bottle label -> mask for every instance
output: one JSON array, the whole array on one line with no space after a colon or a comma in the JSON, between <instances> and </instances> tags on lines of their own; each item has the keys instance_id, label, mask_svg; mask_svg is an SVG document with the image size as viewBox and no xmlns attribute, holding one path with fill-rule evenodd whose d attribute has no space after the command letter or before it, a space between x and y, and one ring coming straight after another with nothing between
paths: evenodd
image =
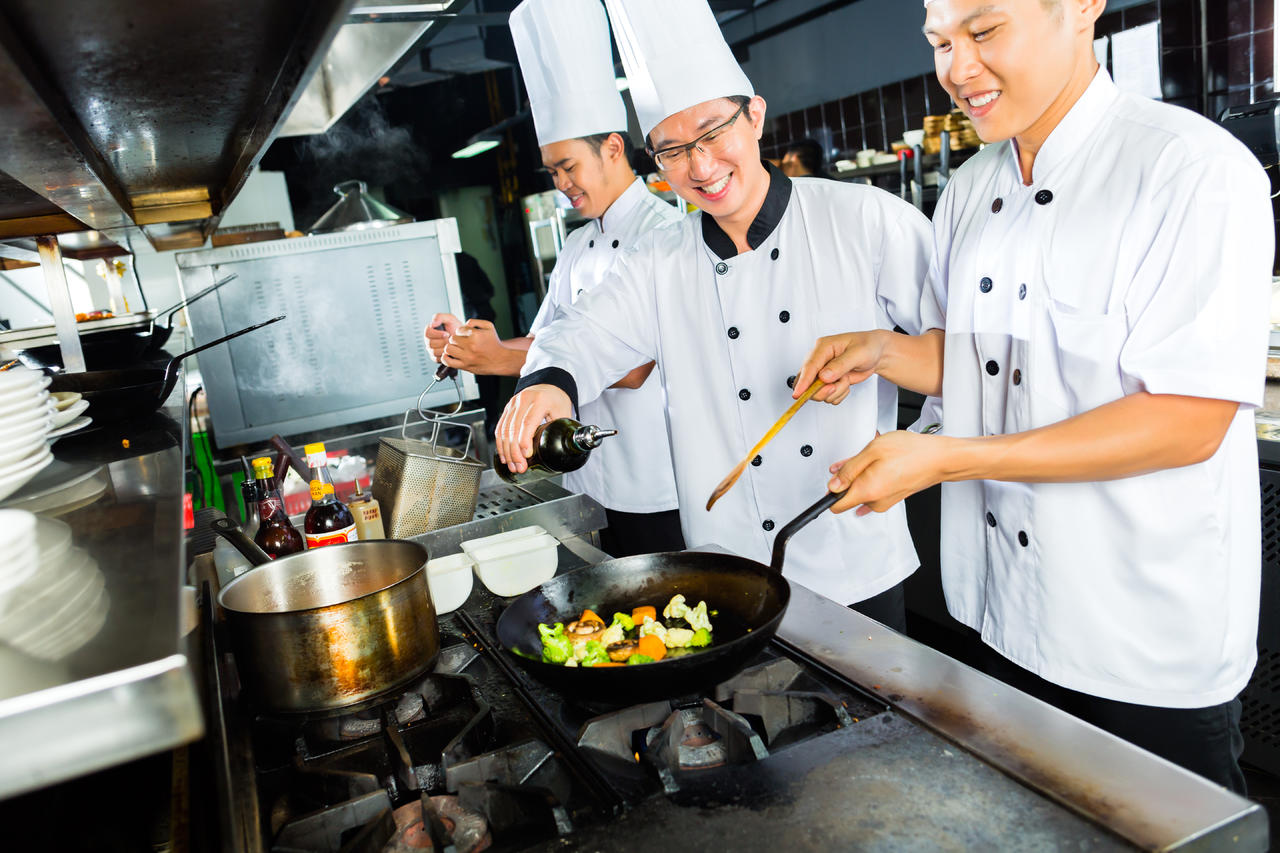
<instances>
[{"instance_id":1,"label":"bottle label","mask_svg":"<svg viewBox=\"0 0 1280 853\"><path fill-rule=\"evenodd\" d=\"M329 545L358 541L356 526L353 524L340 530L316 534L306 533L305 538L308 549Z\"/></svg>"},{"instance_id":2,"label":"bottle label","mask_svg":"<svg viewBox=\"0 0 1280 853\"><path fill-rule=\"evenodd\" d=\"M259 508L260 519L264 520L284 512L283 500L272 495L260 499Z\"/></svg>"},{"instance_id":3,"label":"bottle label","mask_svg":"<svg viewBox=\"0 0 1280 853\"><path fill-rule=\"evenodd\" d=\"M317 501L322 499L327 494L332 494L336 491L332 483L324 483L319 480L312 480L310 483L310 492L312 499Z\"/></svg>"},{"instance_id":4,"label":"bottle label","mask_svg":"<svg viewBox=\"0 0 1280 853\"><path fill-rule=\"evenodd\" d=\"M356 510L361 519L365 521L374 521L380 519L380 508L376 506L372 506L367 502L357 506Z\"/></svg>"}]
</instances>

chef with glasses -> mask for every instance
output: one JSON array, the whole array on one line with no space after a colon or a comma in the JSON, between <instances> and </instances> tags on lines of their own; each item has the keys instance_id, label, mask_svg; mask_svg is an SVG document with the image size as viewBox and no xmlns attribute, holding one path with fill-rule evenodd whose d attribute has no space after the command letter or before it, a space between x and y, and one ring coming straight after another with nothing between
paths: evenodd
<instances>
[{"instance_id":1,"label":"chef with glasses","mask_svg":"<svg viewBox=\"0 0 1280 853\"><path fill-rule=\"evenodd\" d=\"M741 479L711 511L704 508L713 489L790 404L796 367L818 338L850 326L920 332L919 305L929 257L929 223L915 208L876 188L786 175L761 161L759 143L766 107L734 59L705 0L607 0L611 23L646 142L664 179L699 212L644 235L615 263L607 279L537 335L530 349L516 396L507 406L497 432L498 454L514 471L524 470L533 432L544 419L567 416L638 365L656 360L668 399L667 415L684 537L692 546L712 544L766 563L778 529L823 495L828 474L823 460L855 452L877 433L896 428L896 387L878 380L858 387L843 407L806 406L774 441L748 465ZM787 552L786 576L895 628L904 626L901 583L918 565L902 508L866 519L825 514L792 543Z\"/></svg>"}]
</instances>

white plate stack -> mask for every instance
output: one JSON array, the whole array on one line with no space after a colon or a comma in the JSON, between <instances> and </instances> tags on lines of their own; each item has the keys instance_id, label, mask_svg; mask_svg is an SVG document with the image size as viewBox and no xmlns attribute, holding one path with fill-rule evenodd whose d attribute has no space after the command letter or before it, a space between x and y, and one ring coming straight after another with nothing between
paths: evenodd
<instances>
[{"instance_id":1,"label":"white plate stack","mask_svg":"<svg viewBox=\"0 0 1280 853\"><path fill-rule=\"evenodd\" d=\"M74 392L53 392L50 398L55 407L50 438L52 442L62 436L82 429L91 423L93 419L83 414L89 406L89 402L83 399L81 394Z\"/></svg>"},{"instance_id":2,"label":"white plate stack","mask_svg":"<svg viewBox=\"0 0 1280 853\"><path fill-rule=\"evenodd\" d=\"M0 373L0 501L11 494L32 478L52 460L49 438L57 408L46 389L51 380L42 373L22 367L16 367Z\"/></svg>"},{"instance_id":3,"label":"white plate stack","mask_svg":"<svg viewBox=\"0 0 1280 853\"><path fill-rule=\"evenodd\" d=\"M36 516L21 510L0 510L0 550L6 549L5 537L12 530L15 541L26 542L31 558L20 581L9 563L0 568L0 640L32 657L55 662L67 657L95 636L105 623L109 602L103 576L96 563L83 549L72 546L71 528L63 522Z\"/></svg>"}]
</instances>

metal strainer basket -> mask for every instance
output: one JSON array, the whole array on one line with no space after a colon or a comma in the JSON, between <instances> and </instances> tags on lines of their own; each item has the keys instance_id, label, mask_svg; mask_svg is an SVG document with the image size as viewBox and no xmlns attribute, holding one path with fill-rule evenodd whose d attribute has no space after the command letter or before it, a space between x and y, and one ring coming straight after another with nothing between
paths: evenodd
<instances>
[{"instance_id":1,"label":"metal strainer basket","mask_svg":"<svg viewBox=\"0 0 1280 853\"><path fill-rule=\"evenodd\" d=\"M461 391L459 387L459 403L451 413L443 414L422 411L422 394L415 409L406 410L400 438L380 438L372 489L373 495L383 507L388 538L401 539L472 520L476 510L480 476L486 465L473 455L473 436L471 424L476 416L482 416L482 408L461 412ZM460 450L441 443L444 430L449 427L466 429L466 445ZM415 412L431 429L423 438L408 438L409 416Z\"/></svg>"}]
</instances>

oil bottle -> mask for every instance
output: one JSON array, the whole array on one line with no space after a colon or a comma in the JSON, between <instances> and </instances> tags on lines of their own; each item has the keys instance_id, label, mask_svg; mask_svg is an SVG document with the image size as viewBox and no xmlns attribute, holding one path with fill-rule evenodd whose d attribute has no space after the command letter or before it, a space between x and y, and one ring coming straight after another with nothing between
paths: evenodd
<instances>
[{"instance_id":1,"label":"oil bottle","mask_svg":"<svg viewBox=\"0 0 1280 853\"><path fill-rule=\"evenodd\" d=\"M289 520L280 490L275 480L272 460L267 457L258 457L252 463L255 478L258 484L258 504L259 528L253 540L273 559L305 550L305 542L302 536Z\"/></svg>"},{"instance_id":2,"label":"oil bottle","mask_svg":"<svg viewBox=\"0 0 1280 853\"><path fill-rule=\"evenodd\" d=\"M492 467L502 479L514 484L521 484L580 469L585 465L592 450L599 446L604 438L616 435L617 430L584 425L570 418L561 418L543 424L537 428L532 439L533 452L527 460L528 470L519 474L512 472L495 454Z\"/></svg>"}]
</instances>

